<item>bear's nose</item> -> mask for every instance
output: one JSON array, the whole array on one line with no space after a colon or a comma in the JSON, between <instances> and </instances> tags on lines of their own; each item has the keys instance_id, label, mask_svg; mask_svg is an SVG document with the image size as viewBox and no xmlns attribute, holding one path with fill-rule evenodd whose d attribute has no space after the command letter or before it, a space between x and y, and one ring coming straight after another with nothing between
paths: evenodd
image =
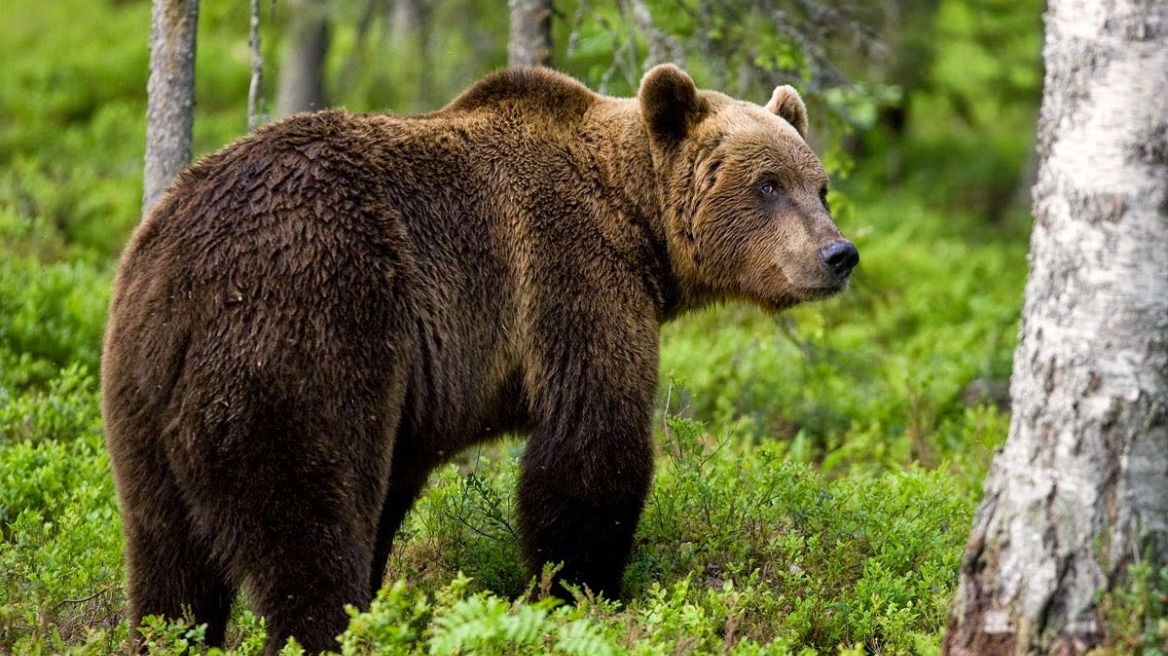
<instances>
[{"instance_id":1,"label":"bear's nose","mask_svg":"<svg viewBox=\"0 0 1168 656\"><path fill-rule=\"evenodd\" d=\"M846 278L859 262L859 253L855 246L847 240L836 240L819 250L819 257L826 267L840 278Z\"/></svg>"}]
</instances>

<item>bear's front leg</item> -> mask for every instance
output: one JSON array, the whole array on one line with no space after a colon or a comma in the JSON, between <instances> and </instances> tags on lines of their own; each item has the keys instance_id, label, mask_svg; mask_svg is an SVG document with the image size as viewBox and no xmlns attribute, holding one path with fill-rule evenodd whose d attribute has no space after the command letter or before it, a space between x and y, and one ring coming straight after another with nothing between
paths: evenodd
<instances>
[{"instance_id":1,"label":"bear's front leg","mask_svg":"<svg viewBox=\"0 0 1168 656\"><path fill-rule=\"evenodd\" d=\"M524 454L518 497L521 530L527 559L537 575L544 563L562 563L559 580L582 586L611 599L620 594L622 574L632 550L633 538L652 477L653 465L651 422L657 378L657 323L609 315L607 322L576 321L561 323L544 360L558 365L532 378L541 381L542 393L533 396L538 422ZM555 594L570 600L568 592L557 584Z\"/></svg>"}]
</instances>

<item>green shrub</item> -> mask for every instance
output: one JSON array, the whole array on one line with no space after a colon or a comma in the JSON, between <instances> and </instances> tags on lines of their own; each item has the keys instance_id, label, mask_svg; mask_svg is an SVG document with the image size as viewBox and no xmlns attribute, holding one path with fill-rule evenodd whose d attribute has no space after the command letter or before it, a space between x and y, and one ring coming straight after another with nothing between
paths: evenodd
<instances>
[{"instance_id":1,"label":"green shrub","mask_svg":"<svg viewBox=\"0 0 1168 656\"><path fill-rule=\"evenodd\" d=\"M428 490L418 501L395 541L394 553L389 566L389 578L408 578L413 585L427 583L430 589L443 584L460 571L473 571L478 584L502 594L515 595L521 593L527 583L527 575L519 548L515 519L514 495L518 474L518 462L504 453L500 458L480 457L469 466L449 465L433 475Z\"/></svg>"},{"instance_id":2,"label":"green shrub","mask_svg":"<svg viewBox=\"0 0 1168 656\"><path fill-rule=\"evenodd\" d=\"M72 366L50 382L46 391L32 390L0 406L0 581L0 653L57 651L86 639L91 631L103 634L95 639L103 645L114 639L123 608L121 534L98 412L98 399L93 379L81 366Z\"/></svg>"},{"instance_id":3,"label":"green shrub","mask_svg":"<svg viewBox=\"0 0 1168 656\"><path fill-rule=\"evenodd\" d=\"M5 388L19 390L34 384L43 384L61 368L76 364L94 372L99 368L101 343L109 297L109 273L107 268L71 261L44 263L29 257L14 257L0 260L0 366L0 399Z\"/></svg>"},{"instance_id":4,"label":"green shrub","mask_svg":"<svg viewBox=\"0 0 1168 656\"><path fill-rule=\"evenodd\" d=\"M1101 656L1108 654L1119 656L1163 656L1168 653L1168 566L1156 567L1154 563L1145 557L1138 560L1130 565L1124 575L1123 583L1100 597L1099 602L1100 614L1106 618L1105 648L1099 651Z\"/></svg>"}]
</instances>

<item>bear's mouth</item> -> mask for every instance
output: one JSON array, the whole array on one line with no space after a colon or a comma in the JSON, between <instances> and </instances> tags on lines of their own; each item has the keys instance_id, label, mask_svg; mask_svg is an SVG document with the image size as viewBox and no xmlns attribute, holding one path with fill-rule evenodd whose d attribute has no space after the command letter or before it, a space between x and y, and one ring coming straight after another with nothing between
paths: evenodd
<instances>
[{"instance_id":1,"label":"bear's mouth","mask_svg":"<svg viewBox=\"0 0 1168 656\"><path fill-rule=\"evenodd\" d=\"M796 292L806 300L818 300L825 299L840 293L848 288L848 280L846 278L829 285L819 286L805 286L795 287Z\"/></svg>"},{"instance_id":2,"label":"bear's mouth","mask_svg":"<svg viewBox=\"0 0 1168 656\"><path fill-rule=\"evenodd\" d=\"M801 301L810 301L826 299L847 289L849 285L850 275L837 276L826 271L816 279L810 281L789 275L780 264L778 269L787 282L793 295Z\"/></svg>"}]
</instances>

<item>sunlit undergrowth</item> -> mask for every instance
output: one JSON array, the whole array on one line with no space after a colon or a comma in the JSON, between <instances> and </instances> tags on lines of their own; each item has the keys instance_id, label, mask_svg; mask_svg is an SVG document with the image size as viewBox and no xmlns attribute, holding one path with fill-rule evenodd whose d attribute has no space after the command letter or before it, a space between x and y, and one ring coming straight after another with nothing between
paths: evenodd
<instances>
[{"instance_id":1,"label":"sunlit undergrowth","mask_svg":"<svg viewBox=\"0 0 1168 656\"><path fill-rule=\"evenodd\" d=\"M808 465L787 460L783 443L771 441L750 448L731 437L715 437L693 420L672 416L660 433L659 472L638 533L637 549L626 577L627 597L619 603L585 598L576 608L552 608L545 585L527 580L518 558L511 497L518 466L506 450L442 470L407 521L390 562L389 581L398 581L368 613L358 616L342 641L348 653L495 653L513 653L515 645L528 645L523 654L555 649L576 653L691 653L797 653L808 648L832 653L837 645L859 645L874 653L916 653L934 651L974 503L943 471L912 468L882 475L849 475L830 482ZM0 572L7 584L0 590L0 649L21 653L77 649L84 653L105 653L125 638L118 527L90 379L74 368L50 385L55 411L29 412L33 397L16 399L0 417L6 474L0 480L0 517L4 525ZM262 628L241 606L231 646L241 653L258 653ZM155 653L167 653L198 637L186 629L154 625ZM76 432L76 440L54 439L60 429Z\"/></svg>"}]
</instances>

